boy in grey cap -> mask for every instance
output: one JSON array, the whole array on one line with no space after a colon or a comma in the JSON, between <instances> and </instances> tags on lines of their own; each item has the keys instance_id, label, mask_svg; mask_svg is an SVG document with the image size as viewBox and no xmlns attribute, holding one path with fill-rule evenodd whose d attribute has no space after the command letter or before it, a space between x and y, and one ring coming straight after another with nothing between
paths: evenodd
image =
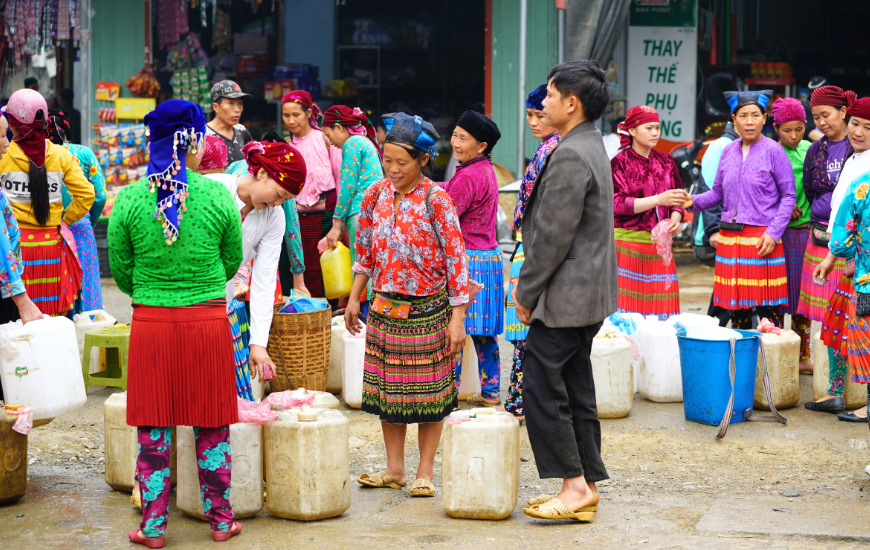
<instances>
[{"instance_id":1,"label":"boy in grey cap","mask_svg":"<svg viewBox=\"0 0 870 550\"><path fill-rule=\"evenodd\" d=\"M212 107L216 117L207 125L206 134L223 138L227 148L227 161L228 165L236 161L245 159L242 153L243 146L253 139L251 135L243 125L239 123L240 117L244 108L243 99L252 99L251 95L243 92L237 83L229 80L225 80L215 84L211 90Z\"/></svg>"}]
</instances>

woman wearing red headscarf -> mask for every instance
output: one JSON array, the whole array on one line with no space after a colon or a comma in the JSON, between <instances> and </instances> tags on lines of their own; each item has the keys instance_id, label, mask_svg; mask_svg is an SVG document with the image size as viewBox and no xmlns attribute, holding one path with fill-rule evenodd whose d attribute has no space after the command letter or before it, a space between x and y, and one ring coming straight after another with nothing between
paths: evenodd
<instances>
[{"instance_id":1,"label":"woman wearing red headscarf","mask_svg":"<svg viewBox=\"0 0 870 550\"><path fill-rule=\"evenodd\" d=\"M327 108L323 118L323 132L335 148L341 149L342 155L340 187L331 229L325 239L327 248L334 248L341 236L342 229L346 226L350 243L352 262L356 261L355 249L357 226L361 203L366 190L384 177L381 158L381 152L378 146L375 128L364 113L359 109L340 105Z\"/></svg>"},{"instance_id":2,"label":"woman wearing red headscarf","mask_svg":"<svg viewBox=\"0 0 870 550\"><path fill-rule=\"evenodd\" d=\"M248 164L248 175L213 174L206 177L223 183L233 195L242 220L243 250L242 266L254 260L250 288L250 368L247 353L236 346L237 383L239 396L253 401L251 391L251 374L262 379L265 370L271 370L272 362L267 352L268 337L272 319L278 265L285 228L284 212L281 205L301 192L306 176L306 164L298 150L284 143L261 142L251 141L242 148ZM233 302L235 297L235 283L231 280L226 285L227 303ZM240 350L244 357L240 364Z\"/></svg>"},{"instance_id":3,"label":"woman wearing red headscarf","mask_svg":"<svg viewBox=\"0 0 870 550\"><path fill-rule=\"evenodd\" d=\"M833 86L822 86L813 91L810 102L815 125L825 136L811 145L806 154L803 170L803 180L806 197L810 204L810 214L811 226L805 254L797 313L813 321L824 321L828 305L845 270L845 259L838 258L826 283L819 285L812 279L815 268L827 257L830 232L827 226L832 213L831 202L833 193L838 184L839 176L845 160L852 150L846 131L847 109L855 99L856 93Z\"/></svg>"},{"instance_id":4,"label":"woman wearing red headscarf","mask_svg":"<svg viewBox=\"0 0 870 550\"><path fill-rule=\"evenodd\" d=\"M657 315L661 320L680 312L679 290L675 265L672 259L666 264L658 253L650 232L662 221L667 221L667 231L673 236L679 233L684 211L680 206L684 197L683 187L676 164L670 156L653 149L657 143L660 135L660 123L658 113L650 106L637 106L628 110L625 121L619 125L622 149L611 161L614 189L614 218L619 282L618 305L620 312L632 312L647 315Z\"/></svg>"},{"instance_id":5,"label":"woman wearing red headscarf","mask_svg":"<svg viewBox=\"0 0 870 550\"><path fill-rule=\"evenodd\" d=\"M314 297L324 296L323 278L319 260L318 244L332 227L337 197L336 189L340 178L341 150L331 146L318 125L322 113L307 91L295 90L284 95L282 101L283 123L292 134L286 141L300 152L308 169L304 187L296 199L306 269L304 275L305 285Z\"/></svg>"}]
</instances>

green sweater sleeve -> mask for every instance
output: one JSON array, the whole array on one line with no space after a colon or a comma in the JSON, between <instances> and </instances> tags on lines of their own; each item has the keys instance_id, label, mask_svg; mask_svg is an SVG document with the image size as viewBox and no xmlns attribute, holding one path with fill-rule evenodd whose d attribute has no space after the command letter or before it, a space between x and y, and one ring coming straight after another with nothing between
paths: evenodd
<instances>
[{"instance_id":1,"label":"green sweater sleeve","mask_svg":"<svg viewBox=\"0 0 870 550\"><path fill-rule=\"evenodd\" d=\"M224 268L227 282L234 277L241 265L243 258L242 231L239 212L231 195L227 193L221 196L225 199L222 205L222 209L226 214L226 223L220 248L221 252L221 258Z\"/></svg>"},{"instance_id":2,"label":"green sweater sleeve","mask_svg":"<svg viewBox=\"0 0 870 550\"><path fill-rule=\"evenodd\" d=\"M133 285L134 255L128 227L130 207L130 200L129 193L124 193L128 189L122 188L116 199L112 214L109 219L108 234L108 252L110 267L116 283L121 291L128 295L133 296Z\"/></svg>"}]
</instances>

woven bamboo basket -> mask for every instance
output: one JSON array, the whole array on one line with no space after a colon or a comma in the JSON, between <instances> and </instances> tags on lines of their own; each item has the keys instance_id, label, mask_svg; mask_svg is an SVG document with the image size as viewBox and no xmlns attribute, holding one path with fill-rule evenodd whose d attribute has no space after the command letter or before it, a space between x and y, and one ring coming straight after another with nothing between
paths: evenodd
<instances>
[{"instance_id":1,"label":"woven bamboo basket","mask_svg":"<svg viewBox=\"0 0 870 550\"><path fill-rule=\"evenodd\" d=\"M326 391L331 337L331 308L312 312L290 314L277 312L284 304L276 304L269 336L268 353L276 365L276 377L271 380L272 392L291 390L302 387L316 391Z\"/></svg>"}]
</instances>

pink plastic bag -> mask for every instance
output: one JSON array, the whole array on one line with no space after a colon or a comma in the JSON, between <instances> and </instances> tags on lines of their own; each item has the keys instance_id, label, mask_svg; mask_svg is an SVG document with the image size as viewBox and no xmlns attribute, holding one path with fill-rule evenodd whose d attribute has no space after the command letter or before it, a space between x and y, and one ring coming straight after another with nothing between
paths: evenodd
<instances>
[{"instance_id":1,"label":"pink plastic bag","mask_svg":"<svg viewBox=\"0 0 870 550\"><path fill-rule=\"evenodd\" d=\"M272 411L270 405L265 401L258 403L242 399L237 397L238 412L239 418L239 422L248 423L255 423L260 425L267 424L275 421L278 416L278 412Z\"/></svg>"},{"instance_id":2,"label":"pink plastic bag","mask_svg":"<svg viewBox=\"0 0 870 550\"><path fill-rule=\"evenodd\" d=\"M637 338L632 335L627 335L623 333L620 333L620 336L625 339L632 344L632 350L633 360L637 361L642 358L642 349Z\"/></svg>"},{"instance_id":3,"label":"pink plastic bag","mask_svg":"<svg viewBox=\"0 0 870 550\"><path fill-rule=\"evenodd\" d=\"M6 413L9 414L18 415L18 418L11 429L23 435L28 435L33 426L33 417L32 419L33 408L29 406L25 405L15 411L6 409Z\"/></svg>"},{"instance_id":4,"label":"pink plastic bag","mask_svg":"<svg viewBox=\"0 0 870 550\"><path fill-rule=\"evenodd\" d=\"M770 333L779 335L783 332L780 328L775 326L770 320L766 318L762 318L758 325L757 331L763 333Z\"/></svg>"},{"instance_id":5,"label":"pink plastic bag","mask_svg":"<svg viewBox=\"0 0 870 550\"><path fill-rule=\"evenodd\" d=\"M302 393L298 391L288 390L289 391L278 392L270 394L263 402L269 406L276 405L284 410L301 407L304 405L312 405L315 398L315 393Z\"/></svg>"},{"instance_id":6,"label":"pink plastic bag","mask_svg":"<svg viewBox=\"0 0 870 550\"><path fill-rule=\"evenodd\" d=\"M665 266L670 265L673 259L672 250L672 235L667 231L670 224L670 220L662 220L655 226L651 232L652 241L656 246L657 252L661 257ZM672 285L672 281L667 277L665 284L665 289L669 289Z\"/></svg>"}]
</instances>

